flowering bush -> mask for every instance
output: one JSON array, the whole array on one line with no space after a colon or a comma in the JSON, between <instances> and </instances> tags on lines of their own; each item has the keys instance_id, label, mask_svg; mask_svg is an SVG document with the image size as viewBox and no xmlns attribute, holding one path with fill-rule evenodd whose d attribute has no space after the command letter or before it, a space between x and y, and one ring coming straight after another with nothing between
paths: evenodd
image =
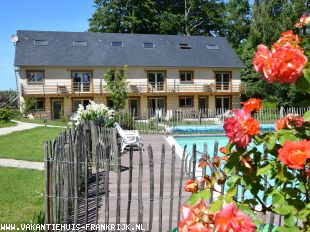
<instances>
[{"instance_id":1,"label":"flowering bush","mask_svg":"<svg viewBox=\"0 0 310 232\"><path fill-rule=\"evenodd\" d=\"M261 99L250 99L243 103L243 109L233 109L233 117L226 118L224 122L224 129L229 140L229 144L219 149L223 156L215 156L212 160L208 155L200 159L199 167L210 167L213 175L206 175L199 180L199 184L192 181L186 183L185 190L192 193L189 199L181 208L182 220L179 225L179 231L208 231L221 232L244 231L255 231L257 226L262 223L255 212L259 211L265 214L269 212L284 216L284 225L277 228L277 231L310 231L310 111L306 112L303 116L290 114L278 120L275 124L276 131L265 133L259 131L259 122L253 118L254 112L259 110L261 106ZM306 55L310 55L302 46L307 38L302 38L290 31L283 33L278 41L272 45L271 51L265 45L259 45L253 63L256 70L261 73L263 78L269 82L295 84L298 89L305 92L310 91L310 65ZM310 16L303 15L295 27L300 29L310 23ZM244 189L244 198L240 199L234 198L241 184ZM211 190L217 194L215 201L208 206L204 203L211 197ZM216 185L228 184L224 194ZM202 183L203 187L196 188Z\"/></svg>"},{"instance_id":2,"label":"flowering bush","mask_svg":"<svg viewBox=\"0 0 310 232\"><path fill-rule=\"evenodd\" d=\"M111 127L115 121L114 118L114 111L110 109L106 106L103 104L97 104L93 101L90 101L90 104L86 106L86 109L84 109L83 105L80 104L78 109L77 111L71 118L72 121L75 126L79 125L82 121L95 121L101 125L107 127Z\"/></svg>"}]
</instances>

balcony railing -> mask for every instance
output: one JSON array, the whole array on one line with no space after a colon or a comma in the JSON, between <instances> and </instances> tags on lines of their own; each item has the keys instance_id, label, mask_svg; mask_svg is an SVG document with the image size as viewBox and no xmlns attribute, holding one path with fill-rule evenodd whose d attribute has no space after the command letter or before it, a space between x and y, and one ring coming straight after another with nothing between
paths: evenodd
<instances>
[{"instance_id":1,"label":"balcony railing","mask_svg":"<svg viewBox=\"0 0 310 232\"><path fill-rule=\"evenodd\" d=\"M179 83L173 84L160 82L154 83L151 82L147 83L128 83L128 92L133 94L146 93L211 93L241 93L245 92L245 83L237 84L233 84L229 83L225 84L205 83ZM35 95L48 94L71 94L90 93L100 94L102 93L107 93L102 84L98 83L94 83L86 82L83 83L79 82L65 83L59 83L22 85L21 88L23 94L31 94Z\"/></svg>"}]
</instances>

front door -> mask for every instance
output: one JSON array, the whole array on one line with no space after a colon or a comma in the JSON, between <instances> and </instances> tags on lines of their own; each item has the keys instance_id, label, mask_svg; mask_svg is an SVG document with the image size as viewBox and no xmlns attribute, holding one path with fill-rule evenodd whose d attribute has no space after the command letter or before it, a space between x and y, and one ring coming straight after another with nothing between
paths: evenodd
<instances>
[{"instance_id":1,"label":"front door","mask_svg":"<svg viewBox=\"0 0 310 232\"><path fill-rule=\"evenodd\" d=\"M52 99L52 119L55 120L60 120L62 118L63 114L62 103L62 99Z\"/></svg>"},{"instance_id":2,"label":"front door","mask_svg":"<svg viewBox=\"0 0 310 232\"><path fill-rule=\"evenodd\" d=\"M136 118L139 116L139 98L130 98L129 101L129 109L131 113L132 116Z\"/></svg>"}]
</instances>

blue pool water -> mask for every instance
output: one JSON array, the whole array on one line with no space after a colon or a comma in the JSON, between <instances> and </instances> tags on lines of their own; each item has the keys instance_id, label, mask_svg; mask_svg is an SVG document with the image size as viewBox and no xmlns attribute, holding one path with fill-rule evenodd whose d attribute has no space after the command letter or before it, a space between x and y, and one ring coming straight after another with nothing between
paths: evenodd
<instances>
[{"instance_id":1,"label":"blue pool water","mask_svg":"<svg viewBox=\"0 0 310 232\"><path fill-rule=\"evenodd\" d=\"M186 125L184 126L174 126L171 128L171 132L174 133L224 133L223 125ZM275 129L275 125L273 124L261 124L260 127L260 131L266 132L269 131L274 131Z\"/></svg>"}]
</instances>

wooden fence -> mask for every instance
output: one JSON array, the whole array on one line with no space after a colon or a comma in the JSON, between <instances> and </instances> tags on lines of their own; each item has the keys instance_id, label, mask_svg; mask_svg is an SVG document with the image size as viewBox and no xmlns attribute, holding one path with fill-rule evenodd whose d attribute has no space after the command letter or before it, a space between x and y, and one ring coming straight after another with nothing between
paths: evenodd
<instances>
[{"instance_id":1,"label":"wooden fence","mask_svg":"<svg viewBox=\"0 0 310 232\"><path fill-rule=\"evenodd\" d=\"M177 110L160 109L154 110L150 109L146 109L141 112L134 112L123 111L118 117L119 122L124 128L129 129L139 130L140 133L149 134L149 133L156 134L164 134L174 126L187 125L222 125L226 117L232 116L231 110L221 109L202 109L198 110L194 109L175 109ZM303 115L310 107L306 108L280 108L276 109L264 108L253 115L261 124L275 124L276 120L290 113Z\"/></svg>"},{"instance_id":2,"label":"wooden fence","mask_svg":"<svg viewBox=\"0 0 310 232\"><path fill-rule=\"evenodd\" d=\"M207 173L207 166L199 171L197 166L200 156L209 154L207 144L204 145L204 152L198 152L195 144L190 155L185 145L182 155L177 156L174 145L171 149L163 145L159 148L148 146L144 150L131 148L124 154L120 153L116 130L97 127L92 123L90 124L83 124L76 128L64 132L53 141L44 143L45 157L45 224L67 224L71 223L85 225L89 223L106 225L110 223L117 224L127 223L136 226L135 231L170 231L177 226L180 219L179 209L181 205L190 195L182 190L187 179L198 179ZM275 219L279 225L282 220L274 215L267 216L267 221L274 225ZM240 192L235 195L236 199L244 199L244 186L240 186ZM219 142L215 141L214 146L214 154L211 154L211 158L217 156ZM216 192L212 192L210 202L216 198ZM107 229L96 230L87 229L90 231L107 231ZM220 186L223 193L225 186ZM79 231L87 231L85 227ZM63 229L64 232L71 229Z\"/></svg>"}]
</instances>

